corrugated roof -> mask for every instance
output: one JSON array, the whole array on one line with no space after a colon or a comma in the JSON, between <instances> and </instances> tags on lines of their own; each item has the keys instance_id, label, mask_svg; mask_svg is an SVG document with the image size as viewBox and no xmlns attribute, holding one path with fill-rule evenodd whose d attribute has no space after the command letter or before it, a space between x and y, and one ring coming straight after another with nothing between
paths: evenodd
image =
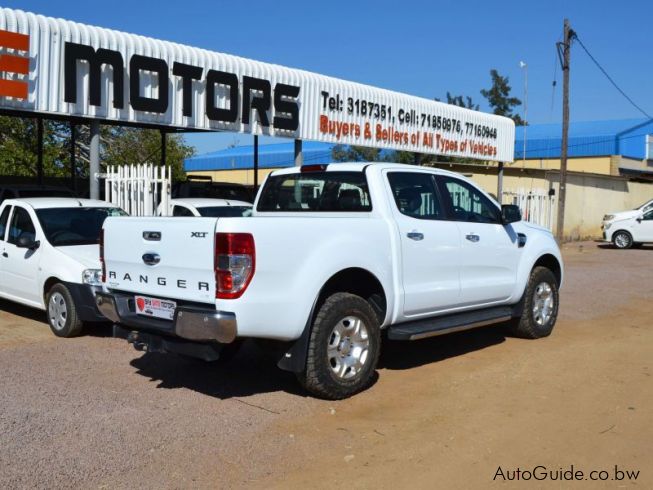
<instances>
[{"instance_id":1,"label":"corrugated roof","mask_svg":"<svg viewBox=\"0 0 653 490\"><path fill-rule=\"evenodd\" d=\"M570 122L569 131L568 153L569 157L579 157L613 155L620 155L638 159L646 159L646 136L653 133L653 120L643 119L634 119L576 122ZM561 151L561 124L535 124L526 127L526 158L559 158ZM515 160L523 159L524 131L524 126L516 127Z\"/></svg>"},{"instance_id":2,"label":"corrugated roof","mask_svg":"<svg viewBox=\"0 0 653 490\"><path fill-rule=\"evenodd\" d=\"M184 170L189 171L243 169L249 169L253 168L254 152L252 144L225 149L188 158L184 162ZM284 143L259 145L259 168L278 168L294 166L294 142ZM329 163L333 161L332 154L333 144L320 142L304 141L302 145L302 150L304 162L314 164Z\"/></svg>"}]
</instances>

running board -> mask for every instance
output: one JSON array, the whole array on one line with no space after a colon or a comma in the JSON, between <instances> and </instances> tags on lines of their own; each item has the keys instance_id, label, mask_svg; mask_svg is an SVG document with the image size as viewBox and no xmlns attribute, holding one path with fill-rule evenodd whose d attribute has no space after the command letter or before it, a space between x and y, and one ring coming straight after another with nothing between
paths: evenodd
<instances>
[{"instance_id":1,"label":"running board","mask_svg":"<svg viewBox=\"0 0 653 490\"><path fill-rule=\"evenodd\" d=\"M388 338L395 340L416 340L479 327L487 325L506 321L513 318L513 306L501 306L489 308L418 320L390 326L388 329Z\"/></svg>"}]
</instances>

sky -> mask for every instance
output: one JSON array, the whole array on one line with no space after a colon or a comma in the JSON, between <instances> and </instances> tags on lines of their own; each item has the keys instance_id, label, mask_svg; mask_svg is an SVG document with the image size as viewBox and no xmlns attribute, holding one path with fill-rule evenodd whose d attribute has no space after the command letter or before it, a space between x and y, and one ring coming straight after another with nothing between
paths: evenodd
<instances>
[{"instance_id":1,"label":"sky","mask_svg":"<svg viewBox=\"0 0 653 490\"><path fill-rule=\"evenodd\" d=\"M524 99L524 70L518 64L523 60L528 66L528 120L531 124L560 122L562 76L554 44L562 39L563 18L567 17L581 41L626 93L647 113L653 114L653 36L650 29L653 16L653 2L649 0L623 2L566 0L529 1L348 1L332 0L328 2L251 0L246 2L191 0L178 1L124 0L100 1L4 0L3 6L138 34L314 72L428 98L446 99L446 92L469 96L485 111L489 109L479 90L490 87L490 70L494 68L509 78L515 96ZM575 121L644 117L605 78L576 43L571 54L570 118ZM201 153L221 149L230 144L251 144L252 136L232 133L189 135L186 139ZM555 76L558 82L554 92L551 85Z\"/></svg>"}]
</instances>

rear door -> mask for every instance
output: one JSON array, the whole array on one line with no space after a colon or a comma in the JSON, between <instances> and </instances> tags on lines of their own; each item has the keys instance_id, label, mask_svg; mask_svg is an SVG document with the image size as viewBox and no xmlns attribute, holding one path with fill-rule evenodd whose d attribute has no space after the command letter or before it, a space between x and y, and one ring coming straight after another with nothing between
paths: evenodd
<instances>
[{"instance_id":1,"label":"rear door","mask_svg":"<svg viewBox=\"0 0 653 490\"><path fill-rule=\"evenodd\" d=\"M457 225L461 236L460 265L461 296L463 304L470 305L499 302L509 299L515 285L517 267L521 250L518 246L516 233L510 225L502 225L500 209L477 188L464 180L440 174L437 178L440 191L446 201L450 215Z\"/></svg>"},{"instance_id":2,"label":"rear door","mask_svg":"<svg viewBox=\"0 0 653 490\"><path fill-rule=\"evenodd\" d=\"M391 205L401 247L402 266L401 270L404 295L403 315L407 318L418 315L425 315L456 306L460 300L460 282L459 278L460 256L460 236L456 223L445 220L446 216L437 191L434 174L429 172L411 171L390 171L386 174L392 196Z\"/></svg>"},{"instance_id":3,"label":"rear door","mask_svg":"<svg viewBox=\"0 0 653 490\"><path fill-rule=\"evenodd\" d=\"M212 303L215 299L214 248L217 218L161 218L109 217L104 224L104 257L107 275L107 287L118 290L157 297L177 299L198 302Z\"/></svg>"}]
</instances>

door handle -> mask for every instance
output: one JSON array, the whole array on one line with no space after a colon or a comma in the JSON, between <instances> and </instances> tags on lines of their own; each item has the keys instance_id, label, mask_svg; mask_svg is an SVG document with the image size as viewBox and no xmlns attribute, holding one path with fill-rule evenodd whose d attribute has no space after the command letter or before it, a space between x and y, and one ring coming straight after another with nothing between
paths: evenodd
<instances>
[{"instance_id":1,"label":"door handle","mask_svg":"<svg viewBox=\"0 0 653 490\"><path fill-rule=\"evenodd\" d=\"M466 239L474 243L479 242L480 238L478 235L474 234L467 234L466 237Z\"/></svg>"},{"instance_id":2,"label":"door handle","mask_svg":"<svg viewBox=\"0 0 653 490\"><path fill-rule=\"evenodd\" d=\"M409 232L407 233L407 237L413 240L414 240L418 241L423 240L424 236L422 233L413 231L414 232Z\"/></svg>"}]
</instances>

